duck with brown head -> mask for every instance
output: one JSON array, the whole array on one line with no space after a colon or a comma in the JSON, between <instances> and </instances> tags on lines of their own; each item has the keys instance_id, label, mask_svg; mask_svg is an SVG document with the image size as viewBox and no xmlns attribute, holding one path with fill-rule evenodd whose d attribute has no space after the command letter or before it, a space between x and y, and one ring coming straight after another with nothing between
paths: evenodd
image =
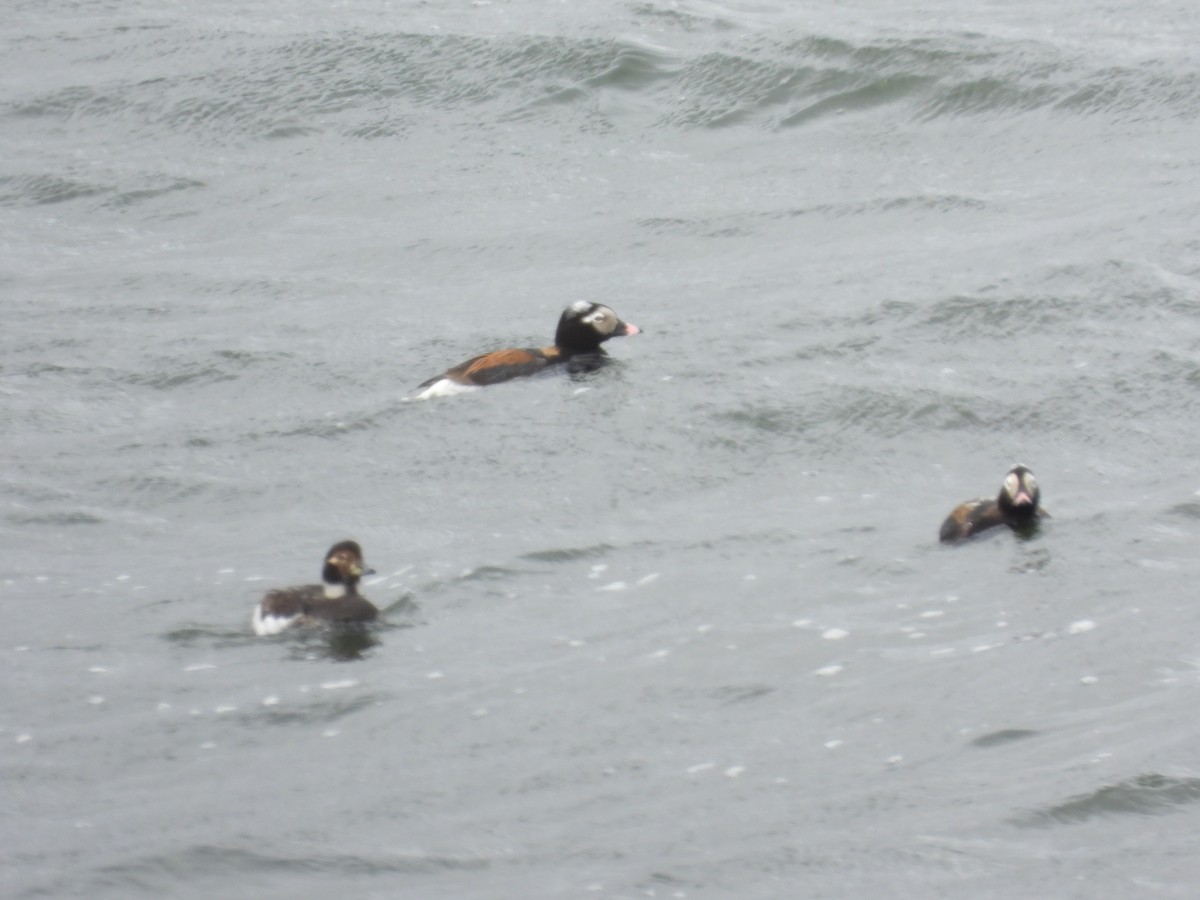
<instances>
[{"instance_id":1,"label":"duck with brown head","mask_svg":"<svg viewBox=\"0 0 1200 900\"><path fill-rule=\"evenodd\" d=\"M355 541L347 540L335 544L326 552L322 573L322 584L272 590L263 597L252 616L252 625L255 633L261 636L278 634L290 628L331 624L359 624L372 622L378 618L378 609L358 592L358 583L363 575L373 574L373 570L365 568L361 547Z\"/></svg>"}]
</instances>

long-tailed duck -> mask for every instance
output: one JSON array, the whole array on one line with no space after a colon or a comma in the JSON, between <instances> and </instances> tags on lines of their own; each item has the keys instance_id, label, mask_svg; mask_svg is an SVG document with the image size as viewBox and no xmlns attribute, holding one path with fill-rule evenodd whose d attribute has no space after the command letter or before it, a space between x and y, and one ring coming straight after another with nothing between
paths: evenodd
<instances>
[{"instance_id":1,"label":"long-tailed duck","mask_svg":"<svg viewBox=\"0 0 1200 900\"><path fill-rule=\"evenodd\" d=\"M565 309L558 322L554 345L541 348L509 349L497 350L474 357L419 385L414 400L449 395L537 373L552 365L565 364L570 373L591 371L602 366L607 356L600 345L613 337L640 334L641 330L635 325L622 321L611 308L604 305L580 300Z\"/></svg>"},{"instance_id":2,"label":"long-tailed duck","mask_svg":"<svg viewBox=\"0 0 1200 900\"><path fill-rule=\"evenodd\" d=\"M378 618L378 609L358 592L358 584L361 577L374 571L364 567L362 550L358 543L348 540L334 544L325 556L322 574L323 584L301 586L272 590L264 596L254 611L252 621L254 631L261 636L277 634L292 627L323 624L368 623Z\"/></svg>"},{"instance_id":3,"label":"long-tailed duck","mask_svg":"<svg viewBox=\"0 0 1200 900\"><path fill-rule=\"evenodd\" d=\"M947 543L958 542L1002 523L1019 532L1032 531L1039 519L1046 518L1049 514L1039 508L1040 493L1034 474L1026 466L1017 464L1010 469L997 497L968 501L955 508L943 522L939 535L940 541Z\"/></svg>"}]
</instances>

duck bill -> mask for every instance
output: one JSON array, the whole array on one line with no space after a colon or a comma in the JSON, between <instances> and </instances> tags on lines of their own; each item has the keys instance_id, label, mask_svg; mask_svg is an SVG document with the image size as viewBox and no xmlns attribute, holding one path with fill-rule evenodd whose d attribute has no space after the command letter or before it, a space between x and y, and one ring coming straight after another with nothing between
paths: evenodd
<instances>
[{"instance_id":1,"label":"duck bill","mask_svg":"<svg viewBox=\"0 0 1200 900\"><path fill-rule=\"evenodd\" d=\"M631 323L621 322L619 324L617 333L624 336L630 336L642 333L642 329Z\"/></svg>"},{"instance_id":2,"label":"duck bill","mask_svg":"<svg viewBox=\"0 0 1200 900\"><path fill-rule=\"evenodd\" d=\"M1018 507L1025 506L1031 506L1033 503L1033 498L1029 493L1022 489L1013 497L1013 505Z\"/></svg>"}]
</instances>

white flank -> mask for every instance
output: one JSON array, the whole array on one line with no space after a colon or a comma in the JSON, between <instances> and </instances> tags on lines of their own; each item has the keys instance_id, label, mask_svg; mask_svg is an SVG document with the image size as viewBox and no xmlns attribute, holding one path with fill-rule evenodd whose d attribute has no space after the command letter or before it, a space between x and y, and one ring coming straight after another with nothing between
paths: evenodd
<instances>
[{"instance_id":1,"label":"white flank","mask_svg":"<svg viewBox=\"0 0 1200 900\"><path fill-rule=\"evenodd\" d=\"M255 633L260 636L269 636L278 634L283 632L294 622L297 617L263 616L261 605L255 607L252 617L252 626Z\"/></svg>"},{"instance_id":2,"label":"white flank","mask_svg":"<svg viewBox=\"0 0 1200 900\"><path fill-rule=\"evenodd\" d=\"M434 383L419 393L413 396L413 400L419 400L457 395L478 390L478 385L465 385L443 378Z\"/></svg>"}]
</instances>

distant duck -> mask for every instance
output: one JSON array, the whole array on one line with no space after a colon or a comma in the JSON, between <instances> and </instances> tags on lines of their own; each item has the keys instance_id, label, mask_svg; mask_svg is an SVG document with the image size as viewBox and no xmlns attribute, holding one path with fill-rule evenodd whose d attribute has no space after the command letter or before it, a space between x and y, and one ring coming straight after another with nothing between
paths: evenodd
<instances>
[{"instance_id":1,"label":"distant duck","mask_svg":"<svg viewBox=\"0 0 1200 900\"><path fill-rule=\"evenodd\" d=\"M580 300L563 311L558 324L554 344L550 347L497 350L474 357L420 384L415 399L450 395L536 373L552 365L565 364L571 373L592 371L603 364L607 356L600 345L612 337L637 335L642 331L634 324L623 322L609 306Z\"/></svg>"},{"instance_id":2,"label":"distant duck","mask_svg":"<svg viewBox=\"0 0 1200 900\"><path fill-rule=\"evenodd\" d=\"M253 614L252 623L255 633L261 636L278 634L290 628L328 624L360 624L374 621L378 616L378 609L358 592L358 582L363 575L373 574L373 570L364 568L362 550L358 543L347 540L333 545L326 554L322 574L323 584L302 586L272 590L263 597Z\"/></svg>"},{"instance_id":3,"label":"distant duck","mask_svg":"<svg viewBox=\"0 0 1200 900\"><path fill-rule=\"evenodd\" d=\"M1025 465L1016 464L1009 470L998 496L993 499L979 499L966 502L954 509L942 524L939 536L942 543L958 542L995 526L1006 525L1016 531L1032 531L1038 520L1050 516L1039 507L1040 493L1034 474Z\"/></svg>"}]
</instances>

